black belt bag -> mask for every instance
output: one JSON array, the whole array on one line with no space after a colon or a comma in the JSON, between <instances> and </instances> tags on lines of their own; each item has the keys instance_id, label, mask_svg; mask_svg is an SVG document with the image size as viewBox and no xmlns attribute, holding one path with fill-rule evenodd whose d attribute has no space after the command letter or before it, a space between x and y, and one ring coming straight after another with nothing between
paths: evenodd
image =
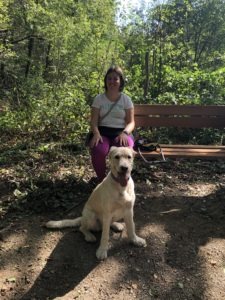
<instances>
[{"instance_id":1,"label":"black belt bag","mask_svg":"<svg viewBox=\"0 0 225 300\"><path fill-rule=\"evenodd\" d=\"M116 138L119 134L120 136L121 132L125 129L123 128L114 128L103 126L99 126L98 128L101 135L104 136L111 138Z\"/></svg>"}]
</instances>

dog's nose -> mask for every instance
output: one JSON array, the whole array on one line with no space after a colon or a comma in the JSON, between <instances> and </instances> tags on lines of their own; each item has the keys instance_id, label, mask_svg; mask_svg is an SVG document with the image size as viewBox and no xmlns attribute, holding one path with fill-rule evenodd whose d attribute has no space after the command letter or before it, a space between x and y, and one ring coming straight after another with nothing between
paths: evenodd
<instances>
[{"instance_id":1,"label":"dog's nose","mask_svg":"<svg viewBox=\"0 0 225 300\"><path fill-rule=\"evenodd\" d=\"M129 168L125 166L121 166L120 168L122 172L126 172L128 169Z\"/></svg>"}]
</instances>

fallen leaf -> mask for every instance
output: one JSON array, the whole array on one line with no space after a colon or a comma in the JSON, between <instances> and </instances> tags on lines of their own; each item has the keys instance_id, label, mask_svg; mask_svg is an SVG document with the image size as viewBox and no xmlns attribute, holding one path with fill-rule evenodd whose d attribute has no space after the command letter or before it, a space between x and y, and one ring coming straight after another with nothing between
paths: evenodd
<instances>
[{"instance_id":1,"label":"fallen leaf","mask_svg":"<svg viewBox=\"0 0 225 300\"><path fill-rule=\"evenodd\" d=\"M7 282L11 283L15 283L16 282L16 278L14 277L9 277L11 278L7 278L6 281Z\"/></svg>"},{"instance_id":2,"label":"fallen leaf","mask_svg":"<svg viewBox=\"0 0 225 300\"><path fill-rule=\"evenodd\" d=\"M183 283L179 282L178 285L179 288L181 289L185 288L184 287Z\"/></svg>"}]
</instances>

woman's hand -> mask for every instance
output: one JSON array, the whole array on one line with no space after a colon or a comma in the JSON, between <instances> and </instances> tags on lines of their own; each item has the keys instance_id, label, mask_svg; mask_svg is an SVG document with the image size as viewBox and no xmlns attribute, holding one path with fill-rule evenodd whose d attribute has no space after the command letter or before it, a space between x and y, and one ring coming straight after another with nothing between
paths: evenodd
<instances>
[{"instance_id":1,"label":"woman's hand","mask_svg":"<svg viewBox=\"0 0 225 300\"><path fill-rule=\"evenodd\" d=\"M92 148L98 145L99 142L103 143L101 142L103 142L102 135L101 137L100 133L95 133L92 138L90 142L90 147Z\"/></svg>"},{"instance_id":2,"label":"woman's hand","mask_svg":"<svg viewBox=\"0 0 225 300\"><path fill-rule=\"evenodd\" d=\"M119 141L120 146L128 146L128 135L124 132L122 132L116 139L118 143Z\"/></svg>"}]
</instances>

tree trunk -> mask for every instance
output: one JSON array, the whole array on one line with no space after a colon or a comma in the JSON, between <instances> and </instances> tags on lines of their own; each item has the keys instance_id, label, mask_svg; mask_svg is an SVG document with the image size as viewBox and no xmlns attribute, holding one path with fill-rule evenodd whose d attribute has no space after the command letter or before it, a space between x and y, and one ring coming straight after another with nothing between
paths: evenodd
<instances>
[{"instance_id":1,"label":"tree trunk","mask_svg":"<svg viewBox=\"0 0 225 300\"><path fill-rule=\"evenodd\" d=\"M5 77L5 66L4 62L1 62L0 69L0 77L3 84ZM6 45L6 38L4 38L3 41L3 49Z\"/></svg>"},{"instance_id":2,"label":"tree trunk","mask_svg":"<svg viewBox=\"0 0 225 300\"><path fill-rule=\"evenodd\" d=\"M34 38L32 37L30 37L28 43L28 56L27 63L25 71L25 78L27 78L29 74L31 63L32 54L34 43Z\"/></svg>"},{"instance_id":3,"label":"tree trunk","mask_svg":"<svg viewBox=\"0 0 225 300\"><path fill-rule=\"evenodd\" d=\"M148 50L145 54L145 77L144 92L144 100L146 100L147 94L148 96L149 86L149 52Z\"/></svg>"}]
</instances>

